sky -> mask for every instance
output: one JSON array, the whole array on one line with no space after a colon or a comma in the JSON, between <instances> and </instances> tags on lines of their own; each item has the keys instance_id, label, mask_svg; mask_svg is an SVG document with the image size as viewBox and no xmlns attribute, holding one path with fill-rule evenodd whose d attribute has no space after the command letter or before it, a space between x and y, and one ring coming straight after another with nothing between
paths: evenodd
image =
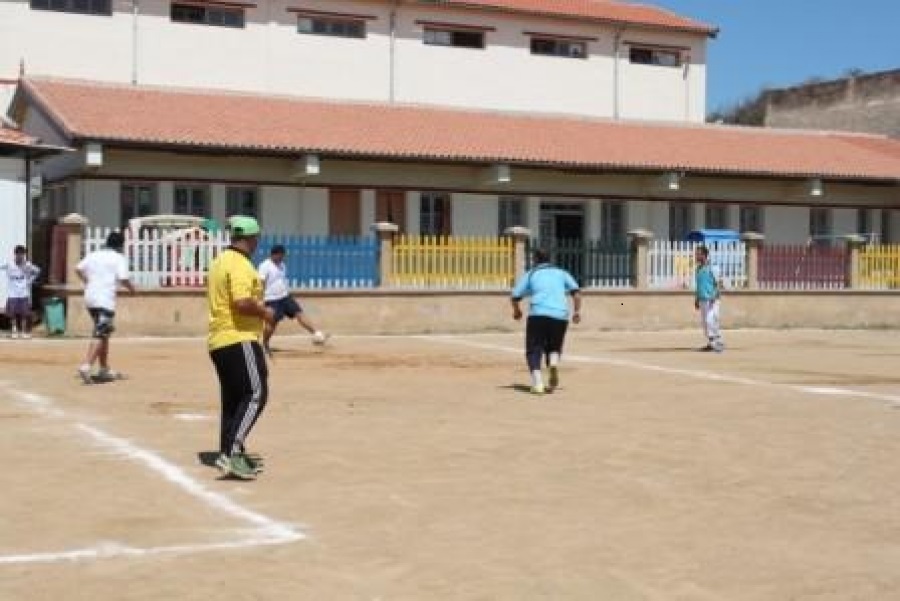
<instances>
[{"instance_id":1,"label":"sky","mask_svg":"<svg viewBox=\"0 0 900 601\"><path fill-rule=\"evenodd\" d=\"M813 78L833 79L843 77L850 69L860 69L867 73L900 68L900 0L640 0L644 4L655 5L719 27L719 34L708 43L708 112L726 108L767 88L791 87Z\"/></svg>"}]
</instances>

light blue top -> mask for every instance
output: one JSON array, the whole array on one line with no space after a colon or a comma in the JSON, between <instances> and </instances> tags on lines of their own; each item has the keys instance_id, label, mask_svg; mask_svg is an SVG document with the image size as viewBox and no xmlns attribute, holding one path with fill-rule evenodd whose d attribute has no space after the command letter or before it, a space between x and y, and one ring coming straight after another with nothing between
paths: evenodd
<instances>
[{"instance_id":1,"label":"light blue top","mask_svg":"<svg viewBox=\"0 0 900 601\"><path fill-rule=\"evenodd\" d=\"M541 316L568 321L569 315L569 306L567 294L579 290L578 284L567 271L548 264L542 264L525 273L516 284L513 289L511 295L513 299L520 299L530 297L529 316Z\"/></svg>"},{"instance_id":2,"label":"light blue top","mask_svg":"<svg viewBox=\"0 0 900 601\"><path fill-rule=\"evenodd\" d=\"M711 265L707 263L706 265L697 267L695 279L695 294L697 299L701 301L707 301L715 299L719 297L717 280L715 272Z\"/></svg>"}]
</instances>

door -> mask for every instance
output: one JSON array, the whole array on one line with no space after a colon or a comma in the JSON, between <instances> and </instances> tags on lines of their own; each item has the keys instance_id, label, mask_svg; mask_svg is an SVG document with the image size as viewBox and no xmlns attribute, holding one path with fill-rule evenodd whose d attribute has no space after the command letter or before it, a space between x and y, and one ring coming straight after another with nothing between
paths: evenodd
<instances>
[{"instance_id":1,"label":"door","mask_svg":"<svg viewBox=\"0 0 900 601\"><path fill-rule=\"evenodd\" d=\"M542 202L540 210L540 233L539 244L550 251L552 260L555 264L569 271L577 281L581 281L585 258L584 229L585 225L584 208L583 203Z\"/></svg>"},{"instance_id":2,"label":"door","mask_svg":"<svg viewBox=\"0 0 900 601\"><path fill-rule=\"evenodd\" d=\"M376 194L375 222L389 222L399 226L399 233L404 233L406 228L406 196L404 192L400 191L378 190Z\"/></svg>"},{"instance_id":3,"label":"door","mask_svg":"<svg viewBox=\"0 0 900 601\"><path fill-rule=\"evenodd\" d=\"M332 189L329 192L329 234L334 235L359 235L361 227L361 213L360 190Z\"/></svg>"}]
</instances>

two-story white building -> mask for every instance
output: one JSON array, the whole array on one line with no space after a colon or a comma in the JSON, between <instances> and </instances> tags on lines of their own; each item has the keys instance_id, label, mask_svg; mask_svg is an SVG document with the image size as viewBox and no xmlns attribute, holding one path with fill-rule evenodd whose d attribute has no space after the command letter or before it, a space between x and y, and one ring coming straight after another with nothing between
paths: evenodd
<instances>
[{"instance_id":1,"label":"two-story white building","mask_svg":"<svg viewBox=\"0 0 900 601\"><path fill-rule=\"evenodd\" d=\"M28 132L50 143L80 148L80 153L43 162L47 191L35 214L46 219L75 210L97 223L118 226L134 215L173 212L195 213L222 219L233 212L255 212L267 231L282 233L364 233L375 220L391 219L409 233L495 234L510 225L526 225L546 238L596 238L621 242L629 229L647 228L660 237L680 238L698 226L761 230L773 241L789 241L863 231L894 238L900 228L894 208L900 206L900 145L879 137L815 132L766 131L704 125L707 43L715 28L653 7L613 1L515 0L281 0L250 2L193 0L8 0L0 4L0 73L11 101L10 114Z\"/></svg>"}]
</instances>

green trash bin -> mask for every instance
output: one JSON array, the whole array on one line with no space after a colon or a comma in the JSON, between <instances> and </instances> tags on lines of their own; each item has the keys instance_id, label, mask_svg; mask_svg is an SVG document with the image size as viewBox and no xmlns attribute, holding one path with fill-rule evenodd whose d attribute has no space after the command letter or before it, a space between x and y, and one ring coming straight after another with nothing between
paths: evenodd
<instances>
[{"instance_id":1,"label":"green trash bin","mask_svg":"<svg viewBox=\"0 0 900 601\"><path fill-rule=\"evenodd\" d=\"M65 307L63 299L58 297L52 297L45 300L44 305L44 317L46 330L48 335L61 335L65 333L66 325Z\"/></svg>"}]
</instances>

